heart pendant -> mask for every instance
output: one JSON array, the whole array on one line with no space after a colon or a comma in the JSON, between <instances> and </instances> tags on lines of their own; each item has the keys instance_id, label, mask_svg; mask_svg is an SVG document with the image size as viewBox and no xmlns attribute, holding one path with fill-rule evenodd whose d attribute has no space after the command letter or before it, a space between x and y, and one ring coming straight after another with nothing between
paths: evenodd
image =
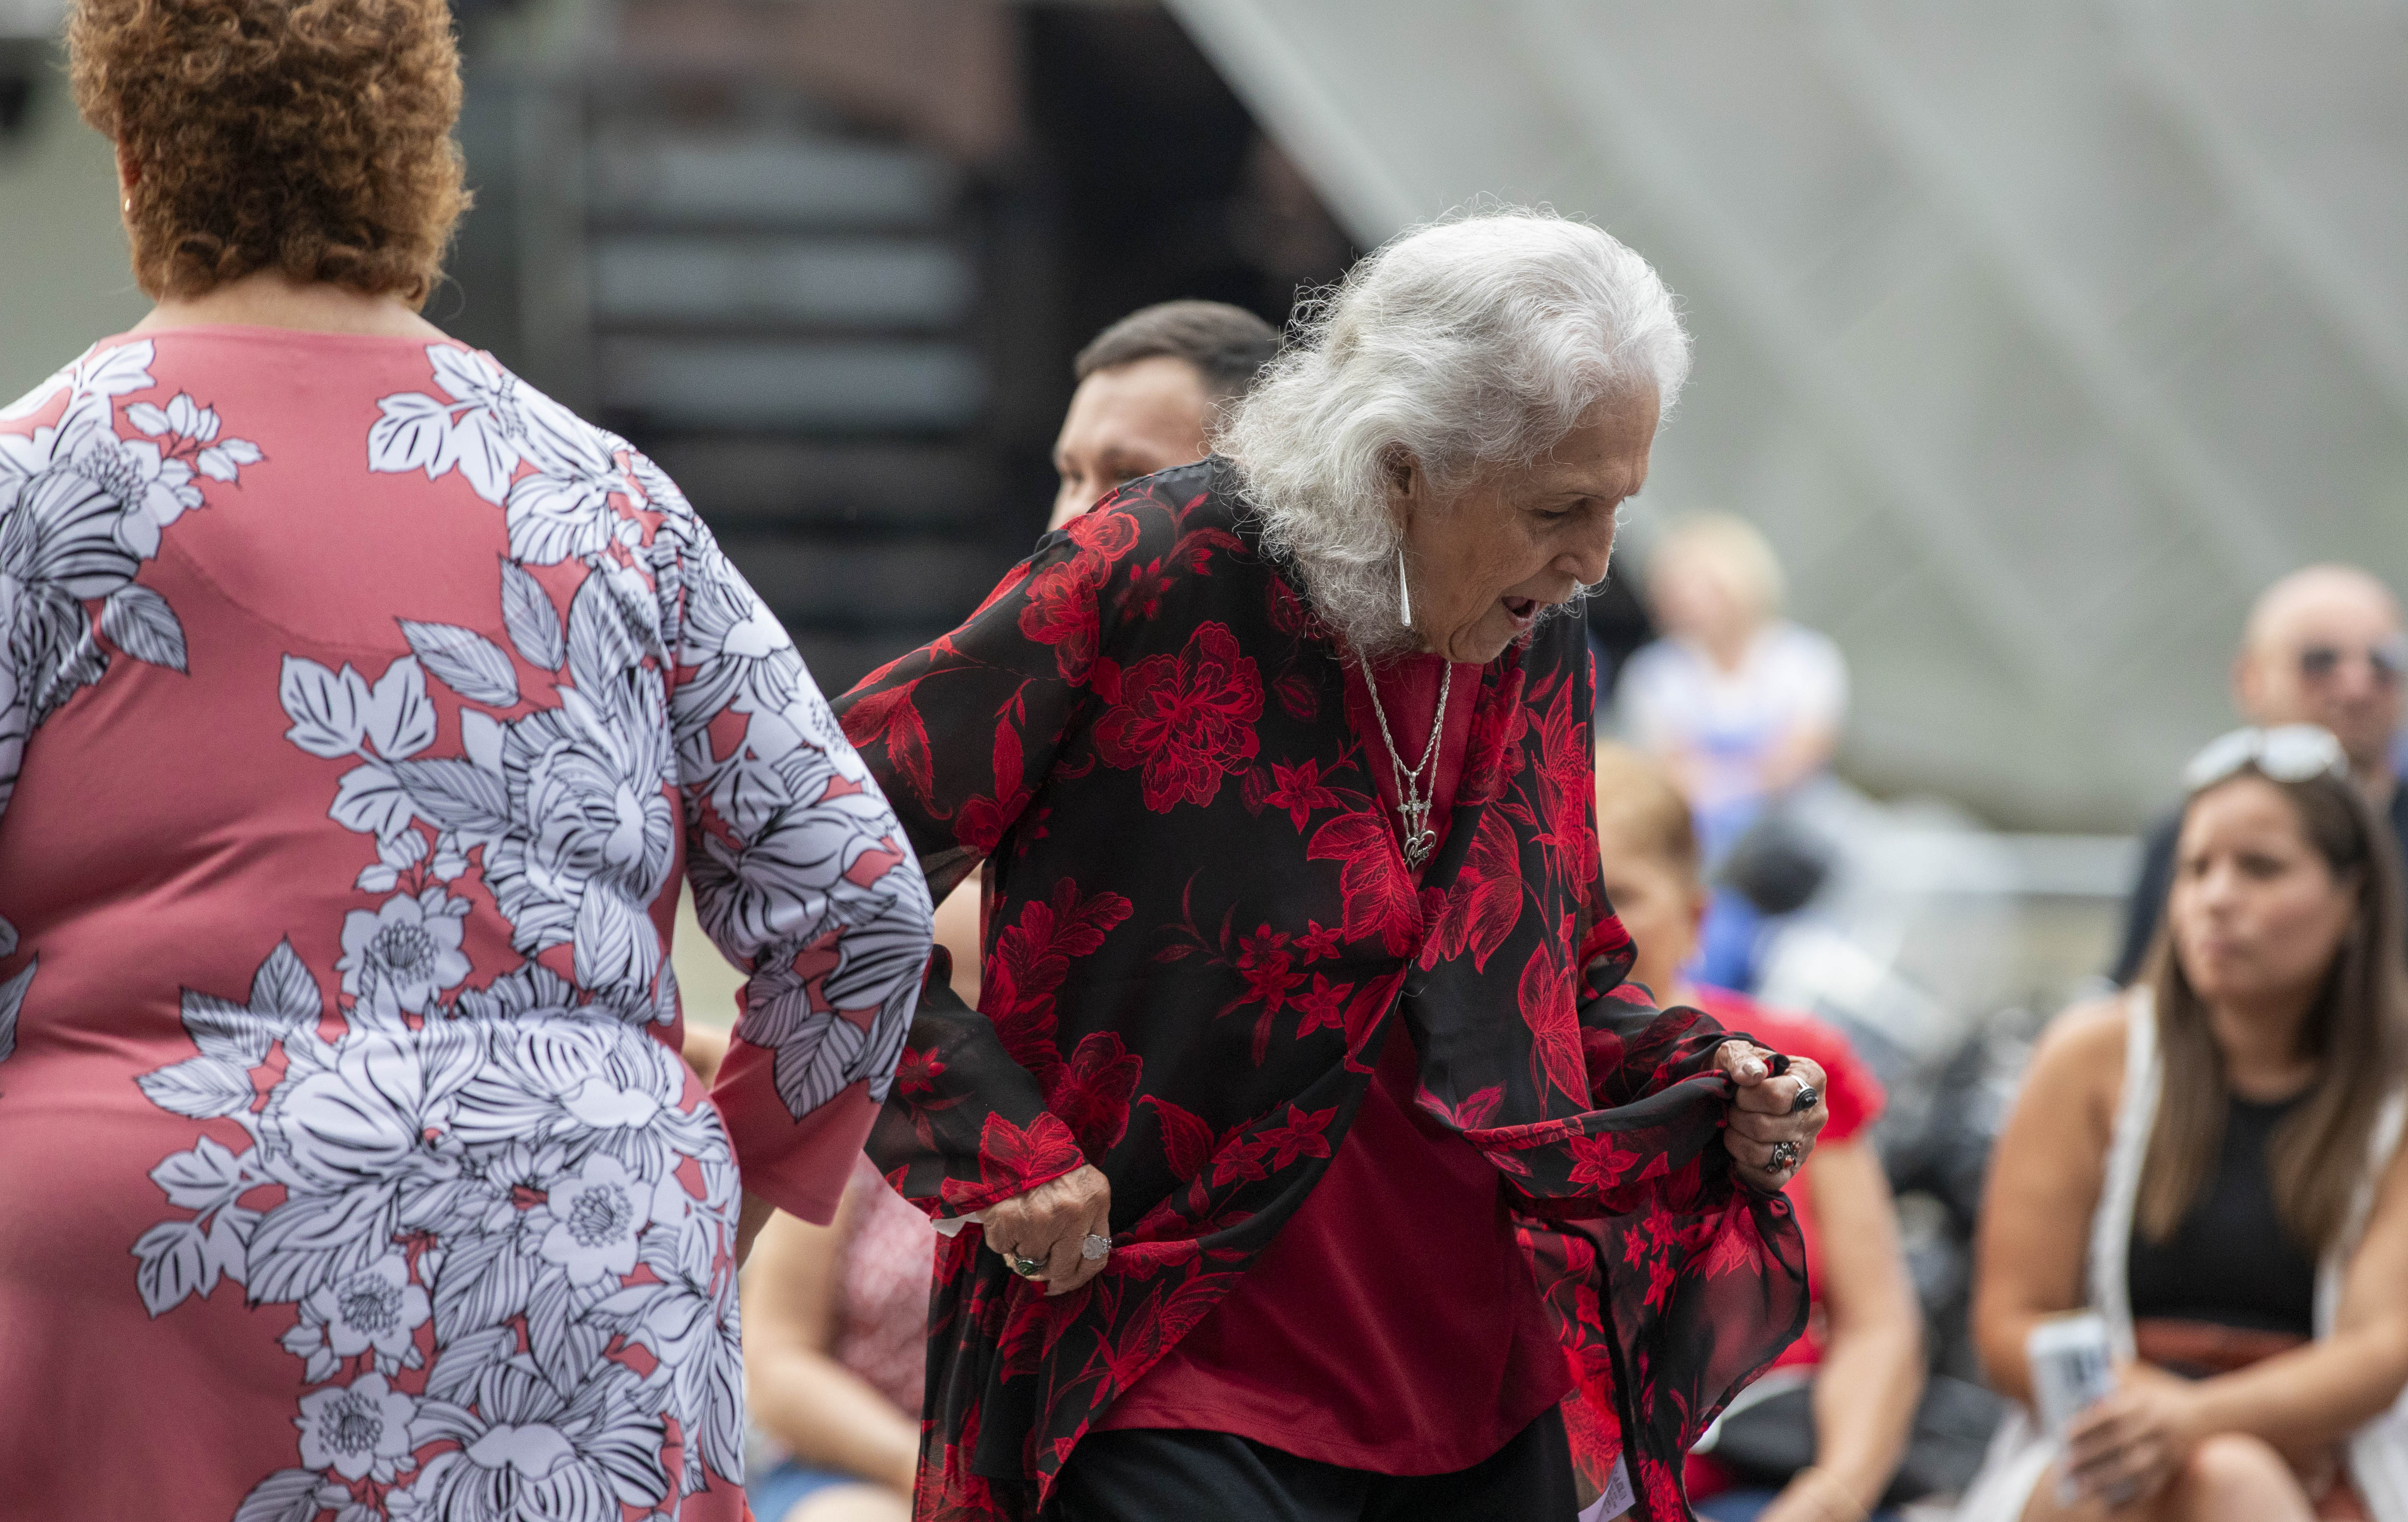
<instances>
[{"instance_id":1,"label":"heart pendant","mask_svg":"<svg viewBox=\"0 0 2408 1522\"><path fill-rule=\"evenodd\" d=\"M1406 836L1402 845L1402 852L1410 869L1418 871L1427 858L1436 842L1435 833L1426 828Z\"/></svg>"}]
</instances>

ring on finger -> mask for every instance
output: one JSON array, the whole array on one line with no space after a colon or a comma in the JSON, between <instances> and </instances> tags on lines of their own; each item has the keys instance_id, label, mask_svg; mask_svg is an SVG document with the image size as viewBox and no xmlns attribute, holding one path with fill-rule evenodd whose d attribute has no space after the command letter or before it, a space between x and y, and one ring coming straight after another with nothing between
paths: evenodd
<instances>
[{"instance_id":1,"label":"ring on finger","mask_svg":"<svg viewBox=\"0 0 2408 1522\"><path fill-rule=\"evenodd\" d=\"M1048 1258L1030 1258L1014 1252L1006 1253L1006 1264L1011 1271L1023 1277L1033 1278L1044 1272Z\"/></svg>"},{"instance_id":2,"label":"ring on finger","mask_svg":"<svg viewBox=\"0 0 2408 1522\"><path fill-rule=\"evenodd\" d=\"M1099 1234L1091 1232L1085 1235L1082 1242L1081 1255L1082 1259L1090 1262L1100 1261L1108 1257L1112 1250L1112 1243L1109 1238Z\"/></svg>"},{"instance_id":3,"label":"ring on finger","mask_svg":"<svg viewBox=\"0 0 2408 1522\"><path fill-rule=\"evenodd\" d=\"M1772 1170L1784 1170L1797 1166L1801 1156L1800 1149L1795 1142L1784 1141L1772 1144L1768 1168Z\"/></svg>"},{"instance_id":4,"label":"ring on finger","mask_svg":"<svg viewBox=\"0 0 2408 1522\"><path fill-rule=\"evenodd\" d=\"M1810 1113L1821 1102L1819 1090L1811 1085L1804 1085L1799 1090L1786 1113L1793 1115Z\"/></svg>"}]
</instances>

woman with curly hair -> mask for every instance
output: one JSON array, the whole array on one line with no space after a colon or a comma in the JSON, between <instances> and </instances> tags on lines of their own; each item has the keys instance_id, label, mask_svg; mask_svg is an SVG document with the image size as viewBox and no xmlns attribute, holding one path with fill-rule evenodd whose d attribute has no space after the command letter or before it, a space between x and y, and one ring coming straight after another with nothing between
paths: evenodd
<instances>
[{"instance_id":1,"label":"woman with curly hair","mask_svg":"<svg viewBox=\"0 0 2408 1522\"><path fill-rule=\"evenodd\" d=\"M1781 1195L1828 1114L1811 1061L1788 1072L1694 1010L1659 1012L1626 980L1632 952L1604 897L1591 817L1590 663L1572 604L1605 575L1619 506L1641 487L1656 426L1689 363L1670 294L1642 259L1598 229L1548 214L1470 216L1403 237L1360 265L1235 409L1214 458L1134 481L1046 538L959 629L874 674L838 705L940 890L985 863L982 975L976 1010L932 974L871 1153L901 1192L959 1231L939 1263L919 1493L920 1515L957 1518L1570 1519L1577 1499L1558 1403L1570 1384L1507 1212L1593 1222L1623 1386L1605 1392L1629 1480L1603 1503L1659 1522L1685 1516L1678 1465L1703 1425L1802 1325L1806 1303L1797 1229Z\"/></svg>"},{"instance_id":2,"label":"woman with curly hair","mask_svg":"<svg viewBox=\"0 0 2408 1522\"><path fill-rule=\"evenodd\" d=\"M9 1514L81 1522L145 1515L253 1522L741 1517L743 1417L735 1264L770 1206L826 1221L890 1080L926 959L929 900L900 828L781 630L657 468L418 316L466 198L451 131L459 103L458 60L442 0L78 0L68 39L83 114L116 143L135 272L158 307L0 413L0 1465ZM709 1096L678 1059L681 1012L666 953L681 876L720 947L752 973L734 1047Z\"/></svg>"}]
</instances>

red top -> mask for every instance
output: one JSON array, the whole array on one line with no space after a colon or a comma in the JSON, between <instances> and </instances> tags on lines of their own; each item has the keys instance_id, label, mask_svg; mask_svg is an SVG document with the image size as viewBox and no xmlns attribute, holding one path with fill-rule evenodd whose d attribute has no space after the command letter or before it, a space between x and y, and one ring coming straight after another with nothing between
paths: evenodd
<instances>
[{"instance_id":1,"label":"red top","mask_svg":"<svg viewBox=\"0 0 2408 1522\"><path fill-rule=\"evenodd\" d=\"M1851 1141L1881 1115L1886 1100L1882 1084L1838 1030L1807 1015L1768 1009L1741 993L1699 984L1692 990L1693 1003L1728 1028L1747 1031L1770 1049L1817 1062L1828 1075L1824 1098L1830 1113L1818 1143L1834 1144ZM1818 1363L1825 1350L1827 1328L1822 1310L1823 1265L1810 1185L1787 1190L1800 1229L1808 1269L1812 1310L1806 1331L1775 1359L1772 1368L1811 1367ZM1711 1495L1727 1486L1727 1477L1708 1457L1695 1456L1689 1461L1689 1486L1693 1497ZM1813 1171L1811 1159L1800 1180Z\"/></svg>"},{"instance_id":2,"label":"red top","mask_svg":"<svg viewBox=\"0 0 2408 1522\"><path fill-rule=\"evenodd\" d=\"M1391 1474L1447 1473L1483 1461L1568 1392L1571 1382L1508 1217L1500 1174L1459 1137L1417 1111L1418 1055L1403 1024L1393 1026L1374 1081L1323 1180L1232 1293L1105 1414L1098 1429L1168 1428L1226 1431L1314 1460ZM1383 669L1378 686L1391 734L1410 765L1426 746L1444 668L1437 656L1422 656ZM1432 824L1442 842L1468 745L1479 667L1457 668L1434 769ZM1378 764L1387 751L1356 669L1349 668L1349 711ZM1395 806L1393 768L1374 764L1383 797Z\"/></svg>"}]
</instances>

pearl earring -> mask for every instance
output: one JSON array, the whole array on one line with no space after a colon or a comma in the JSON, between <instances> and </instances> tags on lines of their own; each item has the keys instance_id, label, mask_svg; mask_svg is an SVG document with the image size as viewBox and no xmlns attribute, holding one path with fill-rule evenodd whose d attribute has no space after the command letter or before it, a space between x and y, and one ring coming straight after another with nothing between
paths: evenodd
<instances>
[{"instance_id":1,"label":"pearl earring","mask_svg":"<svg viewBox=\"0 0 2408 1522\"><path fill-rule=\"evenodd\" d=\"M1408 629L1412 625L1409 584L1404 550L1400 543L1398 550L1400 608L1400 621Z\"/></svg>"}]
</instances>

